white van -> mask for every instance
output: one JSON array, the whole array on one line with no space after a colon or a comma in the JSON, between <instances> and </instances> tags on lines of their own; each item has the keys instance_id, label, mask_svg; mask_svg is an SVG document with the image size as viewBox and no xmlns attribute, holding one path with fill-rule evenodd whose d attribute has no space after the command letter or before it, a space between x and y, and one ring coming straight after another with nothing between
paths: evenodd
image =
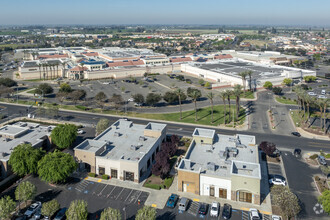
<instances>
[{"instance_id":1,"label":"white van","mask_svg":"<svg viewBox=\"0 0 330 220\"><path fill-rule=\"evenodd\" d=\"M182 197L179 202L178 207L179 212L185 212L189 203L189 199L188 199L184 197Z\"/></svg>"},{"instance_id":2,"label":"white van","mask_svg":"<svg viewBox=\"0 0 330 220\"><path fill-rule=\"evenodd\" d=\"M326 94L326 90L321 90L321 95L325 95Z\"/></svg>"}]
</instances>

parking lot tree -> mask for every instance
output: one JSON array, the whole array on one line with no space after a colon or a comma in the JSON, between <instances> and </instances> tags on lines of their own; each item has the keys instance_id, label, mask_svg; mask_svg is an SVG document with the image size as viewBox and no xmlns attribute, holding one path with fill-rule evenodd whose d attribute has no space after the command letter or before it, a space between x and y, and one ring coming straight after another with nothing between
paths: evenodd
<instances>
[{"instance_id":1,"label":"parking lot tree","mask_svg":"<svg viewBox=\"0 0 330 220\"><path fill-rule=\"evenodd\" d=\"M104 209L101 214L100 219L101 220L121 220L122 218L120 211L118 209L114 209L109 207L109 208Z\"/></svg>"},{"instance_id":2,"label":"parking lot tree","mask_svg":"<svg viewBox=\"0 0 330 220\"><path fill-rule=\"evenodd\" d=\"M318 201L322 204L323 208L326 213L330 214L330 190L327 190L323 191L321 196L318 197Z\"/></svg>"},{"instance_id":3,"label":"parking lot tree","mask_svg":"<svg viewBox=\"0 0 330 220\"><path fill-rule=\"evenodd\" d=\"M95 99L97 102L101 107L103 109L104 102L106 101L107 97L105 93L101 91L102 92L97 93L95 97Z\"/></svg>"},{"instance_id":4,"label":"parking lot tree","mask_svg":"<svg viewBox=\"0 0 330 220\"><path fill-rule=\"evenodd\" d=\"M81 89L77 90L72 91L74 92L69 93L68 97L75 103L80 100L84 99L86 96L86 91Z\"/></svg>"},{"instance_id":5,"label":"parking lot tree","mask_svg":"<svg viewBox=\"0 0 330 220\"><path fill-rule=\"evenodd\" d=\"M315 82L317 78L316 76L304 76L303 78L306 83L308 83Z\"/></svg>"},{"instance_id":6,"label":"parking lot tree","mask_svg":"<svg viewBox=\"0 0 330 220\"><path fill-rule=\"evenodd\" d=\"M189 87L187 90L187 94L189 98L190 97L194 103L195 111L195 121L197 121L197 101L201 96L201 91L197 89Z\"/></svg>"},{"instance_id":7,"label":"parking lot tree","mask_svg":"<svg viewBox=\"0 0 330 220\"><path fill-rule=\"evenodd\" d=\"M69 93L72 92L72 89L70 85L66 83L62 83L60 86L59 92Z\"/></svg>"},{"instance_id":8,"label":"parking lot tree","mask_svg":"<svg viewBox=\"0 0 330 220\"><path fill-rule=\"evenodd\" d=\"M0 84L1 86L10 87L17 86L17 82L9 78L0 78Z\"/></svg>"},{"instance_id":9,"label":"parking lot tree","mask_svg":"<svg viewBox=\"0 0 330 220\"><path fill-rule=\"evenodd\" d=\"M114 107L117 111L124 103L124 101L121 95L119 94L113 94L112 97L110 97L109 101L114 104Z\"/></svg>"},{"instance_id":10,"label":"parking lot tree","mask_svg":"<svg viewBox=\"0 0 330 220\"><path fill-rule=\"evenodd\" d=\"M141 94L140 93L136 94L132 95L132 96L134 100L134 102L141 104L144 103L145 99L144 101L144 96Z\"/></svg>"},{"instance_id":11,"label":"parking lot tree","mask_svg":"<svg viewBox=\"0 0 330 220\"><path fill-rule=\"evenodd\" d=\"M266 155L271 156L273 155L276 149L276 145L273 143L265 141L264 141L260 143L259 147Z\"/></svg>"},{"instance_id":12,"label":"parking lot tree","mask_svg":"<svg viewBox=\"0 0 330 220\"><path fill-rule=\"evenodd\" d=\"M48 217L49 220L51 217L52 216L60 209L60 205L58 201L55 199L52 200L47 202L46 202L42 204L41 213L43 215Z\"/></svg>"},{"instance_id":13,"label":"parking lot tree","mask_svg":"<svg viewBox=\"0 0 330 220\"><path fill-rule=\"evenodd\" d=\"M240 72L238 75L241 77L243 85L244 90L244 94L245 94L246 88L246 78L248 75L247 71L242 71L244 72Z\"/></svg>"},{"instance_id":14,"label":"parking lot tree","mask_svg":"<svg viewBox=\"0 0 330 220\"><path fill-rule=\"evenodd\" d=\"M264 88L269 90L272 89L273 85L270 81L266 81L263 86Z\"/></svg>"},{"instance_id":15,"label":"parking lot tree","mask_svg":"<svg viewBox=\"0 0 330 220\"><path fill-rule=\"evenodd\" d=\"M284 78L282 84L288 86L292 85L293 80L289 78L285 78L285 80Z\"/></svg>"},{"instance_id":16,"label":"parking lot tree","mask_svg":"<svg viewBox=\"0 0 330 220\"><path fill-rule=\"evenodd\" d=\"M210 82L206 82L204 85L205 88L210 88L211 86Z\"/></svg>"},{"instance_id":17,"label":"parking lot tree","mask_svg":"<svg viewBox=\"0 0 330 220\"><path fill-rule=\"evenodd\" d=\"M276 185L271 188L271 193L273 197L274 204L280 207L282 211L283 214L289 219L297 215L301 210L301 209L298 198L295 194L291 192L289 188L284 186L278 186Z\"/></svg>"},{"instance_id":18,"label":"parking lot tree","mask_svg":"<svg viewBox=\"0 0 330 220\"><path fill-rule=\"evenodd\" d=\"M20 202L18 203L23 202L26 204L27 201L29 200L33 200L36 194L37 190L36 186L30 182L29 181L25 181L23 182L22 182L16 187L15 192L15 198Z\"/></svg>"},{"instance_id":19,"label":"parking lot tree","mask_svg":"<svg viewBox=\"0 0 330 220\"><path fill-rule=\"evenodd\" d=\"M101 118L97 124L96 127L96 135L100 134L110 126L110 122L109 120L105 118Z\"/></svg>"},{"instance_id":20,"label":"parking lot tree","mask_svg":"<svg viewBox=\"0 0 330 220\"><path fill-rule=\"evenodd\" d=\"M60 149L64 149L70 147L76 139L77 135L77 128L75 125L71 124L58 124L52 131L50 137L51 137L51 141Z\"/></svg>"},{"instance_id":21,"label":"parking lot tree","mask_svg":"<svg viewBox=\"0 0 330 220\"><path fill-rule=\"evenodd\" d=\"M160 94L152 93L148 93L147 97L146 98L146 102L147 104L152 106L159 102L162 98Z\"/></svg>"},{"instance_id":22,"label":"parking lot tree","mask_svg":"<svg viewBox=\"0 0 330 220\"><path fill-rule=\"evenodd\" d=\"M174 103L178 102L179 100L178 94L174 91L175 92L169 91L167 92L163 95L163 98L166 102L171 104Z\"/></svg>"},{"instance_id":23,"label":"parking lot tree","mask_svg":"<svg viewBox=\"0 0 330 220\"><path fill-rule=\"evenodd\" d=\"M136 215L135 220L155 220L156 218L156 209L150 206L144 206L143 208L139 209Z\"/></svg>"},{"instance_id":24,"label":"parking lot tree","mask_svg":"<svg viewBox=\"0 0 330 220\"><path fill-rule=\"evenodd\" d=\"M66 213L66 215L67 219L72 220L87 220L88 215L87 206L87 202L83 200L75 200L73 201L72 201Z\"/></svg>"},{"instance_id":25,"label":"parking lot tree","mask_svg":"<svg viewBox=\"0 0 330 220\"><path fill-rule=\"evenodd\" d=\"M0 96L7 97L9 101L10 95L11 94L15 91L11 88L7 87L6 87L2 85L0 85Z\"/></svg>"},{"instance_id":26,"label":"parking lot tree","mask_svg":"<svg viewBox=\"0 0 330 220\"><path fill-rule=\"evenodd\" d=\"M5 196L0 199L0 219L10 219L10 218L15 210L16 206L16 204L13 199L9 196Z\"/></svg>"},{"instance_id":27,"label":"parking lot tree","mask_svg":"<svg viewBox=\"0 0 330 220\"><path fill-rule=\"evenodd\" d=\"M44 151L40 150L39 148L35 148L30 144L21 144L14 148L12 152L8 163L11 167L12 171L17 175L19 176L23 176L29 174L33 174L37 173L37 168L38 162L42 157L44 155Z\"/></svg>"},{"instance_id":28,"label":"parking lot tree","mask_svg":"<svg viewBox=\"0 0 330 220\"><path fill-rule=\"evenodd\" d=\"M125 93L126 89L124 86L122 87L121 88L122 93Z\"/></svg>"},{"instance_id":29,"label":"parking lot tree","mask_svg":"<svg viewBox=\"0 0 330 220\"><path fill-rule=\"evenodd\" d=\"M61 152L57 150L54 151L54 152L46 154L39 162L38 165L38 174L41 179L47 182L49 182L56 183L65 181L68 176L74 171L76 170L77 166L77 164L73 157L70 154Z\"/></svg>"},{"instance_id":30,"label":"parking lot tree","mask_svg":"<svg viewBox=\"0 0 330 220\"><path fill-rule=\"evenodd\" d=\"M273 93L277 95L281 95L282 93L282 88L280 87L273 87L272 89Z\"/></svg>"},{"instance_id":31,"label":"parking lot tree","mask_svg":"<svg viewBox=\"0 0 330 220\"><path fill-rule=\"evenodd\" d=\"M249 77L249 90L252 91L252 79L253 71L249 70L247 71L246 72Z\"/></svg>"},{"instance_id":32,"label":"parking lot tree","mask_svg":"<svg viewBox=\"0 0 330 220\"><path fill-rule=\"evenodd\" d=\"M201 78L198 82L202 87L205 83L206 82L202 79Z\"/></svg>"},{"instance_id":33,"label":"parking lot tree","mask_svg":"<svg viewBox=\"0 0 330 220\"><path fill-rule=\"evenodd\" d=\"M181 107L182 101L186 100L187 96L186 95L182 89L178 88L175 92L178 98L180 109L180 120L182 120L182 105Z\"/></svg>"}]
</instances>

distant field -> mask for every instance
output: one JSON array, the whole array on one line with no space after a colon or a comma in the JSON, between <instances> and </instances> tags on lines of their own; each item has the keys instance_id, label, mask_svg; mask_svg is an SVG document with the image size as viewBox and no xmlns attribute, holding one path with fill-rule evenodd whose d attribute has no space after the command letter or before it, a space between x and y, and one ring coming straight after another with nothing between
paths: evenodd
<instances>
[{"instance_id":1,"label":"distant field","mask_svg":"<svg viewBox=\"0 0 330 220\"><path fill-rule=\"evenodd\" d=\"M0 49L3 48L4 48L8 47L13 49L22 48L29 48L36 47L36 45L32 45L16 44L0 44Z\"/></svg>"},{"instance_id":2,"label":"distant field","mask_svg":"<svg viewBox=\"0 0 330 220\"><path fill-rule=\"evenodd\" d=\"M202 34L217 34L218 32L218 30L216 29L172 29L168 30L161 30L162 32L169 33L185 33Z\"/></svg>"},{"instance_id":3,"label":"distant field","mask_svg":"<svg viewBox=\"0 0 330 220\"><path fill-rule=\"evenodd\" d=\"M272 43L270 41L266 40L243 40L243 42L246 42L252 44L250 45L255 45L261 47L262 47L266 44Z\"/></svg>"}]
</instances>

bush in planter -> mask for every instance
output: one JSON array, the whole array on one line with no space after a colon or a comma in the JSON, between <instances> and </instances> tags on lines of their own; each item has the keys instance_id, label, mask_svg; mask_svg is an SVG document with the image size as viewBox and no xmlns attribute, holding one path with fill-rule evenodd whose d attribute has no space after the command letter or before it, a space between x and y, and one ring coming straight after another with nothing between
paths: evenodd
<instances>
[{"instance_id":1,"label":"bush in planter","mask_svg":"<svg viewBox=\"0 0 330 220\"><path fill-rule=\"evenodd\" d=\"M92 177L96 177L96 174L94 173L88 173L88 176Z\"/></svg>"},{"instance_id":2,"label":"bush in planter","mask_svg":"<svg viewBox=\"0 0 330 220\"><path fill-rule=\"evenodd\" d=\"M174 178L172 177L168 177L170 178L167 178L164 180L164 184L167 190L168 189L169 189L172 184Z\"/></svg>"},{"instance_id":3,"label":"bush in planter","mask_svg":"<svg viewBox=\"0 0 330 220\"><path fill-rule=\"evenodd\" d=\"M109 179L109 176L105 174L103 174L102 177L102 179L107 180Z\"/></svg>"},{"instance_id":4,"label":"bush in planter","mask_svg":"<svg viewBox=\"0 0 330 220\"><path fill-rule=\"evenodd\" d=\"M315 159L319 156L316 154L314 154L309 157L309 158L314 160Z\"/></svg>"}]
</instances>

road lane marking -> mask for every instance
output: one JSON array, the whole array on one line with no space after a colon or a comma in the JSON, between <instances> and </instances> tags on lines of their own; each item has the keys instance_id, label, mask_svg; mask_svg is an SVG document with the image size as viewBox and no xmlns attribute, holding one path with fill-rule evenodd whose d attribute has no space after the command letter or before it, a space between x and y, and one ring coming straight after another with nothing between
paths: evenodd
<instances>
[{"instance_id":1,"label":"road lane marking","mask_svg":"<svg viewBox=\"0 0 330 220\"><path fill-rule=\"evenodd\" d=\"M116 187L116 185L107 196L107 199L109 197Z\"/></svg>"},{"instance_id":2,"label":"road lane marking","mask_svg":"<svg viewBox=\"0 0 330 220\"><path fill-rule=\"evenodd\" d=\"M125 200L125 203L126 201L129 197L133 191L133 189L131 189L131 191Z\"/></svg>"},{"instance_id":3,"label":"road lane marking","mask_svg":"<svg viewBox=\"0 0 330 220\"><path fill-rule=\"evenodd\" d=\"M123 192L125 188L122 189L122 190L118 195L115 200L117 200L122 192Z\"/></svg>"},{"instance_id":4,"label":"road lane marking","mask_svg":"<svg viewBox=\"0 0 330 220\"><path fill-rule=\"evenodd\" d=\"M135 204L138 200L138 199L142 193L142 192L141 190L135 201Z\"/></svg>"},{"instance_id":5,"label":"road lane marking","mask_svg":"<svg viewBox=\"0 0 330 220\"><path fill-rule=\"evenodd\" d=\"M98 196L102 195L102 193L107 186L106 184L105 187L99 192Z\"/></svg>"}]
</instances>

